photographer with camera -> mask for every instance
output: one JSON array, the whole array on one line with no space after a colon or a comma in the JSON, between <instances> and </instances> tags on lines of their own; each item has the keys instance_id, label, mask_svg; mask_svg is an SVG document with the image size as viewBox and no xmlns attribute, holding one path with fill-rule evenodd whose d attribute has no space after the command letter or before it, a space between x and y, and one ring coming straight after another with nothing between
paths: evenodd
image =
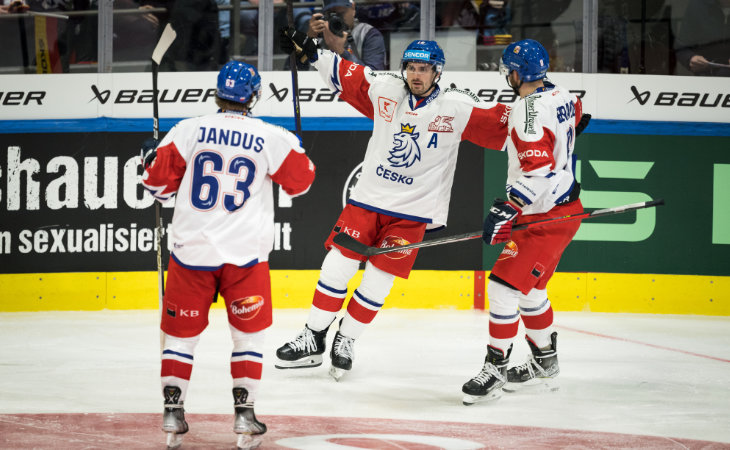
<instances>
[{"instance_id":1,"label":"photographer with camera","mask_svg":"<svg viewBox=\"0 0 730 450\"><path fill-rule=\"evenodd\" d=\"M309 22L308 36L312 38L323 38L322 46L334 52L344 59L366 66L374 70L386 70L386 50L383 36L380 31L371 25L355 19L356 11L355 3L350 0L323 0L323 8L321 12L315 12Z\"/></svg>"}]
</instances>

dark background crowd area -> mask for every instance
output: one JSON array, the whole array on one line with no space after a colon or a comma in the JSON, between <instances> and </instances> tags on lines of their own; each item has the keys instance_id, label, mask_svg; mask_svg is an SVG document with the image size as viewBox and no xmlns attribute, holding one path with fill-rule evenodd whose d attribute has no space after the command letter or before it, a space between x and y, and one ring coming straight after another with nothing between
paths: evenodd
<instances>
[{"instance_id":1,"label":"dark background crowd area","mask_svg":"<svg viewBox=\"0 0 730 450\"><path fill-rule=\"evenodd\" d=\"M444 47L447 57L446 70L496 70L501 51L507 43L525 38L537 39L549 50L552 72L583 72L584 45L593 45L597 62L591 72L606 73L730 76L730 0L598 0L597 29L594 42L584 42L583 18L584 0L435 0L435 39ZM231 58L259 65L260 1L273 1L274 36L270 43L274 70L288 69L287 58L278 48L278 29L288 24L285 0L232 0L46 0L0 0L0 74L100 72L99 48L102 38L111 35L112 72L138 72L150 70L150 55L165 25L171 23L179 35L161 64L161 71L216 71ZM420 36L421 12L434 0L389 2L362 0L355 2L357 20L370 24L382 33L387 57L386 69L397 70L393 63L399 59L405 41ZM310 17L323 3L319 0L294 2L294 25L306 33ZM42 69L38 57L38 35L46 38L47 53L54 63ZM108 1L113 9L110 25L100 25L99 14L101 1ZM459 62L448 55L462 50L473 56ZM240 9L238 25L231 19L235 9Z\"/></svg>"}]
</instances>

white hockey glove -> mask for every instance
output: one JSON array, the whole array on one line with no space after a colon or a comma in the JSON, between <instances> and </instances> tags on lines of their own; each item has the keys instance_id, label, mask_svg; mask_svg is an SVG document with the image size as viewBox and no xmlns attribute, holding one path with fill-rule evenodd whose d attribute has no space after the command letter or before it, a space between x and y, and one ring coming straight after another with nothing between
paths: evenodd
<instances>
[{"instance_id":1,"label":"white hockey glove","mask_svg":"<svg viewBox=\"0 0 730 450\"><path fill-rule=\"evenodd\" d=\"M492 245L509 241L511 234L513 224L521 214L521 209L514 203L497 198L491 208L489 213L484 222L482 238L485 243Z\"/></svg>"}]
</instances>

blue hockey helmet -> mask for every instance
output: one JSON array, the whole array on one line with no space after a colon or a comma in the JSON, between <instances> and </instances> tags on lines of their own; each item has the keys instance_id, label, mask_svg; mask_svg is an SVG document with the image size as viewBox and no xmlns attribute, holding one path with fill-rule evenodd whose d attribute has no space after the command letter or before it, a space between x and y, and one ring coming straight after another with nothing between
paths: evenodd
<instances>
[{"instance_id":1,"label":"blue hockey helmet","mask_svg":"<svg viewBox=\"0 0 730 450\"><path fill-rule=\"evenodd\" d=\"M504 50L500 62L499 70L502 75L508 76L510 72L516 71L523 82L531 82L545 78L549 64L549 55L543 46L537 41L530 39L525 39L520 41L509 44Z\"/></svg>"},{"instance_id":2,"label":"blue hockey helmet","mask_svg":"<svg viewBox=\"0 0 730 450\"><path fill-rule=\"evenodd\" d=\"M413 40L405 50L401 62L401 67L403 70L408 62L415 62L428 63L434 66L434 70L439 73L442 71L445 64L445 58L444 53L440 46L435 41L425 40Z\"/></svg>"},{"instance_id":3,"label":"blue hockey helmet","mask_svg":"<svg viewBox=\"0 0 730 450\"><path fill-rule=\"evenodd\" d=\"M261 87L261 78L255 67L246 63L235 61L230 61L223 66L218 75L216 96L222 99L239 103L247 103L252 97L259 98Z\"/></svg>"}]
</instances>

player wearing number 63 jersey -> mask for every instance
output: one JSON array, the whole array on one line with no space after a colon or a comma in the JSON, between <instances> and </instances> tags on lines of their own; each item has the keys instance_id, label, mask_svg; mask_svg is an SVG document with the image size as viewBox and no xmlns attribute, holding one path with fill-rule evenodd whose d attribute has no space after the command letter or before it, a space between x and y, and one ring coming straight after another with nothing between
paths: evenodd
<instances>
[{"instance_id":1,"label":"player wearing number 63 jersey","mask_svg":"<svg viewBox=\"0 0 730 450\"><path fill-rule=\"evenodd\" d=\"M503 52L500 70L520 98L509 115L509 136L507 142L508 166L506 190L508 200L496 199L485 221L483 238L487 244L507 243L490 273L487 290L490 304L489 340L486 359L480 373L463 385L464 404L499 398L501 390L514 390L529 385L548 385L559 372L556 347L557 333L553 332L553 311L547 295L546 286L554 272L563 252L579 228L580 222L574 221L511 232L513 224L559 217L584 212L579 197L580 187L573 174L575 138L585 126L590 115L583 117L581 100L563 88L552 84L545 79L549 63L548 54L539 42L527 39L509 45ZM520 318L523 322L532 355L527 363L507 369L512 343L518 332Z\"/></svg>"},{"instance_id":2,"label":"player wearing number 63 jersey","mask_svg":"<svg viewBox=\"0 0 730 450\"><path fill-rule=\"evenodd\" d=\"M192 369L194 351L201 333L207 326L209 309L219 291L225 301L233 342L231 368L235 413L234 431L242 436L263 434L267 428L254 417L253 406L262 372L263 331L272 324L271 291L268 258L274 242L274 208L272 184L277 182L291 197L306 193L315 178L315 167L304 152L297 137L285 130L250 116L249 111L260 95L261 78L254 67L244 63L231 61L222 68L218 77L216 103L221 109L218 113L184 120L177 124L145 158L144 186L159 200L165 200L176 194L171 236L172 247L162 314L161 328L165 335L161 372L165 410L162 429L169 434L181 434L187 431L182 407Z\"/></svg>"},{"instance_id":3,"label":"player wearing number 63 jersey","mask_svg":"<svg viewBox=\"0 0 730 450\"><path fill-rule=\"evenodd\" d=\"M358 182L324 246L329 250L324 261L305 328L300 335L277 350L277 367L287 369L321 365L327 330L346 300L348 281L354 276L365 257L334 244L333 237L342 231L368 246L392 246L420 242L427 228L437 228L446 225L449 204L459 144L465 139L490 149L502 149L506 138L508 109L501 103L491 108L483 107L477 98L466 91L442 90L438 84L445 61L443 51L435 41L414 40L403 53L400 76L393 74L376 74L329 51L317 52L310 39L292 29L283 30L282 43L293 42L292 48L281 47L288 52L297 48L314 63L325 83L345 101L374 122ZM396 277L408 278L418 251L409 250L373 256L367 259L362 281L349 300L346 313L335 336L330 354L332 362L331 375L338 380L353 364L353 344L382 307Z\"/></svg>"}]
</instances>

